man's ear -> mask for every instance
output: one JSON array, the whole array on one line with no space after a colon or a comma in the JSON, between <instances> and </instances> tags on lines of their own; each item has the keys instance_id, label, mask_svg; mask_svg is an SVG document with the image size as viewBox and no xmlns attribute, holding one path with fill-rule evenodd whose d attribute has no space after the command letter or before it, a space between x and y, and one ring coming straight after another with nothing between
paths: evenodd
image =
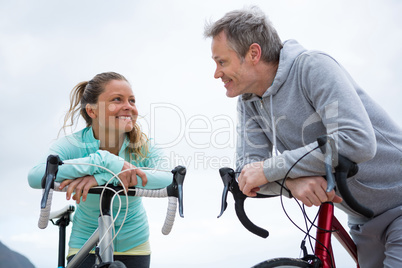
<instances>
[{"instance_id":1,"label":"man's ear","mask_svg":"<svg viewBox=\"0 0 402 268\"><path fill-rule=\"evenodd\" d=\"M250 58L253 63L258 63L261 57L261 48L259 44L255 43L254 43L250 45L248 53L249 53Z\"/></svg>"},{"instance_id":2,"label":"man's ear","mask_svg":"<svg viewBox=\"0 0 402 268\"><path fill-rule=\"evenodd\" d=\"M97 116L95 112L96 107L95 103L94 105L90 104L86 104L86 105L85 109L89 117L93 119L97 118Z\"/></svg>"}]
</instances>

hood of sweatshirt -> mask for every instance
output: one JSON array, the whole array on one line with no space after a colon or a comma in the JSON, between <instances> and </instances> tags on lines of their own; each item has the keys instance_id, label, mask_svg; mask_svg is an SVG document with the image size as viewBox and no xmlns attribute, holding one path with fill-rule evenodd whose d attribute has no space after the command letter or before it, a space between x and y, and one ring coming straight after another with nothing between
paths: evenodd
<instances>
[{"instance_id":1,"label":"hood of sweatshirt","mask_svg":"<svg viewBox=\"0 0 402 268\"><path fill-rule=\"evenodd\" d=\"M307 50L302 46L295 40L288 40L284 42L283 47L280 53L280 57L277 71L274 80L272 84L261 97L251 93L247 93L242 95L242 104L244 107L244 102L259 101L262 99L269 97L270 105L271 123L273 134L273 152L275 156L279 155L276 142L276 131L274 109L273 96L281 89L283 84L284 84L297 57ZM243 106L243 113L245 110Z\"/></svg>"},{"instance_id":2,"label":"hood of sweatshirt","mask_svg":"<svg viewBox=\"0 0 402 268\"><path fill-rule=\"evenodd\" d=\"M301 54L307 50L302 46L295 40L288 40L284 42L283 47L280 53L280 58L278 68L273 83L266 91L263 95L262 98L275 95L281 88L283 84L286 80L293 65L297 57ZM242 94L242 101L251 101L260 100L261 98L254 94L250 93Z\"/></svg>"}]
</instances>

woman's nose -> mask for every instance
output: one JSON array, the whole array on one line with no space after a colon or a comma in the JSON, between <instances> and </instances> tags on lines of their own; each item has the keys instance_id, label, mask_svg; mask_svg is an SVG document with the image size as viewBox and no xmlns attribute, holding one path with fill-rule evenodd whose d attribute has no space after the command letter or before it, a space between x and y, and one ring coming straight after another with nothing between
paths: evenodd
<instances>
[{"instance_id":1,"label":"woman's nose","mask_svg":"<svg viewBox=\"0 0 402 268\"><path fill-rule=\"evenodd\" d=\"M135 109L135 105L134 105L129 101L131 100L126 100L128 101L125 101L123 105L123 109L128 110L130 110Z\"/></svg>"}]
</instances>

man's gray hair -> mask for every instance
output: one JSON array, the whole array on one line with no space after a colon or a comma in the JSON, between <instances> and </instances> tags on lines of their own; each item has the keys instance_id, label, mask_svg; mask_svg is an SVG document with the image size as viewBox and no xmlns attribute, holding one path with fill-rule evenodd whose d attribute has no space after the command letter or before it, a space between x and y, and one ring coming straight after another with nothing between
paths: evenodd
<instances>
[{"instance_id":1,"label":"man's gray hair","mask_svg":"<svg viewBox=\"0 0 402 268\"><path fill-rule=\"evenodd\" d=\"M239 10L235 10L227 13L220 19L214 23L206 23L204 31L204 36L213 38L218 35L223 31L226 35L229 45L238 55L240 59L244 59L248 51L251 44L256 43L260 45L262 52L262 60L268 63L271 62L278 62L281 48L282 49L283 45L276 31L271 22L263 12L257 6L252 6L252 7Z\"/></svg>"}]
</instances>

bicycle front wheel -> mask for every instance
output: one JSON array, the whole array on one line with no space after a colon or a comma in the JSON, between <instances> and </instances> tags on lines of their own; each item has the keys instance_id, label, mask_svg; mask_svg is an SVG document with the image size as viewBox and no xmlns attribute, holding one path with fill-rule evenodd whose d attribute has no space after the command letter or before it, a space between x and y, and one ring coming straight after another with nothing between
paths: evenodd
<instances>
[{"instance_id":1,"label":"bicycle front wheel","mask_svg":"<svg viewBox=\"0 0 402 268\"><path fill-rule=\"evenodd\" d=\"M283 268L289 268L296 267L309 268L313 267L312 265L305 261L300 259L288 258L278 258L274 259L271 259L260 263L252 267L253 268L272 268L276 267Z\"/></svg>"}]
</instances>

